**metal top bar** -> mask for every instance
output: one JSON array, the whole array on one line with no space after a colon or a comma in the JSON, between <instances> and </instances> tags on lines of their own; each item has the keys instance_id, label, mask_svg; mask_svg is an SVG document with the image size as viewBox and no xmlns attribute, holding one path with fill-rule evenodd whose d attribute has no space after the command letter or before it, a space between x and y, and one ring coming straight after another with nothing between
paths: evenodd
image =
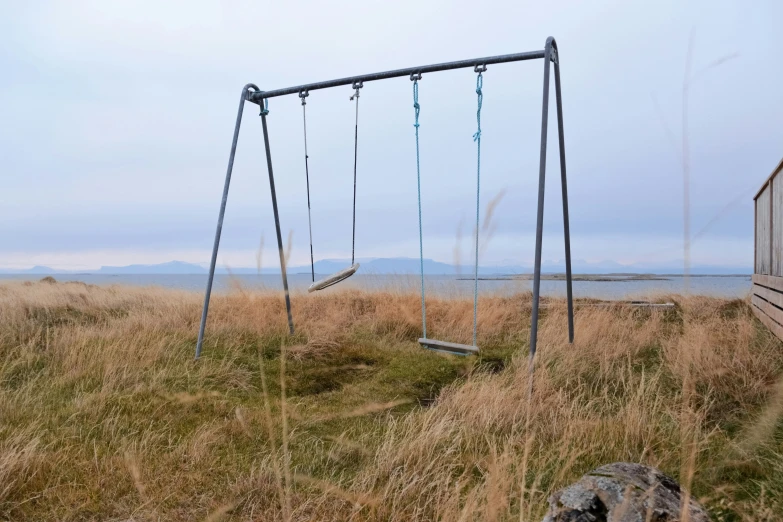
<instances>
[{"instance_id":1,"label":"metal top bar","mask_svg":"<svg viewBox=\"0 0 783 522\"><path fill-rule=\"evenodd\" d=\"M494 64L539 59L545 58L545 50L519 53L472 59L408 68L357 76L273 90L248 93L247 100L260 105L262 100L274 97L345 85L352 85L359 82L365 82L420 74L425 73Z\"/></svg>"}]
</instances>

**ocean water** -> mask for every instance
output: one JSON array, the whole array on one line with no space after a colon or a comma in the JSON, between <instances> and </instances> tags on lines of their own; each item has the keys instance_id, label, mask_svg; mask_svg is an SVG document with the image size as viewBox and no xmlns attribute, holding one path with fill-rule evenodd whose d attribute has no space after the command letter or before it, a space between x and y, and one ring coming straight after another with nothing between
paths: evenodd
<instances>
[{"instance_id":1,"label":"ocean water","mask_svg":"<svg viewBox=\"0 0 783 522\"><path fill-rule=\"evenodd\" d=\"M613 300L624 299L643 299L669 294L680 294L685 292L685 279L681 276L667 276L656 280L573 281L574 296ZM152 286L200 292L204 292L207 279L207 275L178 275L174 274L146 275L69 274L53 276L59 281L76 281L102 286L113 285ZM689 294L728 298L744 298L749 294L752 284L750 275L734 275L730 276L690 276ZM419 292L421 283L418 275L394 275L356 274L349 279L324 291L328 292L349 288L365 290L389 290ZM281 275L216 275L212 292L226 292L236 288L252 290L282 290ZM472 297L474 281L446 275L427 275L425 279L425 288L428 295L443 297ZM508 295L532 290L532 281L518 280L478 280L479 294ZM563 297L567 294L564 281L541 280L541 296ZM290 290L294 293L305 293L311 282L311 274L290 274L288 280ZM41 275L0 275L0 284L5 280L40 280Z\"/></svg>"}]
</instances>

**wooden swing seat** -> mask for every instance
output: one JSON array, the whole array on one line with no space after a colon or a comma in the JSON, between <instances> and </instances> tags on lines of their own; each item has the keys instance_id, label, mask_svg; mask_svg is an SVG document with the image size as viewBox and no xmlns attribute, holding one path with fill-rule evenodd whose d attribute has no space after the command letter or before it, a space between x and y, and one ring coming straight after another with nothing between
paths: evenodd
<instances>
[{"instance_id":1,"label":"wooden swing seat","mask_svg":"<svg viewBox=\"0 0 783 522\"><path fill-rule=\"evenodd\" d=\"M312 292L325 289L326 288L342 281L353 275L359 268L359 263L355 263L347 268L326 277L315 282L308 287L308 292Z\"/></svg>"},{"instance_id":2,"label":"wooden swing seat","mask_svg":"<svg viewBox=\"0 0 783 522\"><path fill-rule=\"evenodd\" d=\"M423 338L419 338L418 341L424 348L454 355L460 355L464 356L478 354L479 350L477 346L449 342Z\"/></svg>"}]
</instances>

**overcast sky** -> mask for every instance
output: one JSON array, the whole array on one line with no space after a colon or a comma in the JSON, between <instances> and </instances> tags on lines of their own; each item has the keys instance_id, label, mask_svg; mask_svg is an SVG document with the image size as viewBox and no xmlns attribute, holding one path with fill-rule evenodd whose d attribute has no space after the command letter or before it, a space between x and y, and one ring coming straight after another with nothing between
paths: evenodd
<instances>
[{"instance_id":1,"label":"overcast sky","mask_svg":"<svg viewBox=\"0 0 783 522\"><path fill-rule=\"evenodd\" d=\"M209 260L240 90L249 81L266 90L334 78L444 61L542 49L548 35L556 36L561 56L573 257L590 261L659 262L682 258L683 222L681 149L682 95L690 35L693 73L688 112L692 207L693 256L696 263L750 267L752 260L753 194L783 155L783 32L783 1L708 1L460 2L67 1L0 1L0 269L41 265L70 269L176 260L203 263ZM539 61L490 66L484 77L482 124L482 207L502 193L493 220L496 227L482 254L482 264L530 263L533 259L543 66ZM364 84L360 103L356 257L418 256L415 153L411 81L400 78ZM471 220L475 217L476 113L475 72L469 69L425 75L420 84L424 256L453 263L457 244L464 263L470 262ZM312 92L307 104L315 259L350 257L354 114L350 86ZM253 266L263 237L265 265L274 261L276 244L258 107L246 104L219 259L228 266ZM301 108L296 95L271 100L268 118L283 234L293 233L292 264L307 264L309 257ZM557 135L552 104L543 257L560 260L563 256ZM711 63L729 55L733 59L701 73Z\"/></svg>"}]
</instances>

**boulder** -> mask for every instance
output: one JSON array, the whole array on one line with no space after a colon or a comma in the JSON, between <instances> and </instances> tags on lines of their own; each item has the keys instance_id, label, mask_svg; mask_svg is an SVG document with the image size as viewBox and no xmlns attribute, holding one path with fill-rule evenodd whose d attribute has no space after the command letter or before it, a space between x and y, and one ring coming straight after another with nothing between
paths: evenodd
<instances>
[{"instance_id":1,"label":"boulder","mask_svg":"<svg viewBox=\"0 0 783 522\"><path fill-rule=\"evenodd\" d=\"M619 462L600 467L586 474L577 482L560 490L549 498L550 508L542 522L680 522L682 492L679 485L675 480L656 469L645 465ZM710 518L705 509L692 499L689 503L689 522L709 522Z\"/></svg>"}]
</instances>

